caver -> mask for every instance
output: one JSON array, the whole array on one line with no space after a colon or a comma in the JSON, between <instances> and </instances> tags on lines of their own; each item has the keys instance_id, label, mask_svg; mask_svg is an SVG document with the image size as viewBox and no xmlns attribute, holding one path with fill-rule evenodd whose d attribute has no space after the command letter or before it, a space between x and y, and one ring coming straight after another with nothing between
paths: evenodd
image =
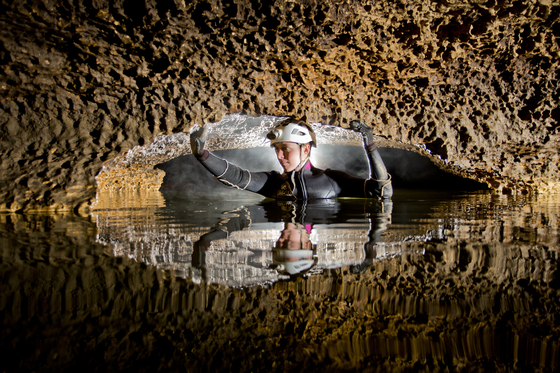
<instances>
[{"instance_id":1,"label":"caver","mask_svg":"<svg viewBox=\"0 0 560 373\"><path fill-rule=\"evenodd\" d=\"M392 194L391 178L386 169L373 138L373 132L371 128L361 121L352 121L351 125L354 131L361 133L370 168L370 177L366 179L353 176L341 171L328 169L324 170L314 167L310 161L311 149L316 146L316 137L312 127L302 120L286 119L276 124L267 136L276 153L277 158L284 171L282 174L276 171L264 172L252 172L239 167L223 159L216 156L204 148L205 142L204 128L197 128L191 132L190 139L192 152L205 168L211 172L218 180L227 185L243 190L254 192L270 198L297 200L319 199L343 197L376 198L390 198Z\"/></svg>"}]
</instances>

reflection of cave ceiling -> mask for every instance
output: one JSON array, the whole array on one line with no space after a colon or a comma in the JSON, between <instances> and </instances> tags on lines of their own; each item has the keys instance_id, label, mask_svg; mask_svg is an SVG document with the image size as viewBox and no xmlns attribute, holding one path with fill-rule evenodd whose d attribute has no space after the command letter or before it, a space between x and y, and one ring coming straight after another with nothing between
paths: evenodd
<instances>
[{"instance_id":1,"label":"reflection of cave ceiling","mask_svg":"<svg viewBox=\"0 0 560 373\"><path fill-rule=\"evenodd\" d=\"M379 135L396 143L423 148L459 173L482 180L501 192L526 191L559 192L559 169L558 46L560 5L552 0L484 2L448 1L316 1L298 2L192 1L68 1L63 2L19 1L2 7L0 14L0 59L2 179L0 207L12 210L49 206L53 208L84 208L90 205L96 189L95 178L104 163L138 145L149 145L157 136L186 131L193 125L219 121L226 113L243 111L250 115L300 116L317 123L346 127L350 119L359 118L371 124Z\"/></svg>"}]
</instances>

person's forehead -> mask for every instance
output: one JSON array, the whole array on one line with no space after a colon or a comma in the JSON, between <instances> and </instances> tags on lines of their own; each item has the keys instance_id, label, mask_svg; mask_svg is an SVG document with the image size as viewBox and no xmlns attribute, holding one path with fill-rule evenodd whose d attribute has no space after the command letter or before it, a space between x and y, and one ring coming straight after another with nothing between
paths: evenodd
<instances>
[{"instance_id":1,"label":"person's forehead","mask_svg":"<svg viewBox=\"0 0 560 373\"><path fill-rule=\"evenodd\" d=\"M274 144L274 147L279 147L294 146L298 146L299 144L292 142L279 142Z\"/></svg>"}]
</instances>

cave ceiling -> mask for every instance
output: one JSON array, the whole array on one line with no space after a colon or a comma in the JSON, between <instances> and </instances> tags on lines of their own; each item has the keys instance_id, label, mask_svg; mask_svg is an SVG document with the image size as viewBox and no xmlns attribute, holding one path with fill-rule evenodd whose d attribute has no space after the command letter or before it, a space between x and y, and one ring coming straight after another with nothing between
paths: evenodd
<instances>
[{"instance_id":1,"label":"cave ceiling","mask_svg":"<svg viewBox=\"0 0 560 373\"><path fill-rule=\"evenodd\" d=\"M94 199L102 166L123 156L128 150L149 145L158 137L189 131L193 125L217 122L230 113L243 113L252 116L296 116L315 123L347 128L350 120L359 118L371 125L379 136L393 143L415 148L436 158L451 171L484 182L498 192L559 193L559 74L560 2L551 0L491 1L219 1L46 0L40 1L2 1L0 16L1 174L0 207L5 210L88 208ZM148 160L144 172L155 172Z\"/></svg>"}]
</instances>

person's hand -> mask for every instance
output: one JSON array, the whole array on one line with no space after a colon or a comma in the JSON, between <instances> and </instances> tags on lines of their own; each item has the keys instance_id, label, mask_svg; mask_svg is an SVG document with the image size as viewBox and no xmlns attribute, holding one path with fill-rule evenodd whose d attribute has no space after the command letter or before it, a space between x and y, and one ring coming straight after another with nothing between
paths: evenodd
<instances>
[{"instance_id":1,"label":"person's hand","mask_svg":"<svg viewBox=\"0 0 560 373\"><path fill-rule=\"evenodd\" d=\"M358 132L362 134L364 145L367 145L366 146L373 143L374 138L373 135L373 129L360 120L352 120L350 123L350 127L356 132Z\"/></svg>"},{"instance_id":2,"label":"person's hand","mask_svg":"<svg viewBox=\"0 0 560 373\"><path fill-rule=\"evenodd\" d=\"M210 246L210 242L206 241L203 236L200 240L194 243L192 256L191 265L195 268L201 269L205 267L206 263L205 261L206 257L206 252Z\"/></svg>"},{"instance_id":3,"label":"person's hand","mask_svg":"<svg viewBox=\"0 0 560 373\"><path fill-rule=\"evenodd\" d=\"M191 149L194 156L198 155L204 148L206 140L206 134L204 128L197 126L196 126L191 130L190 135L190 141Z\"/></svg>"}]
</instances>

